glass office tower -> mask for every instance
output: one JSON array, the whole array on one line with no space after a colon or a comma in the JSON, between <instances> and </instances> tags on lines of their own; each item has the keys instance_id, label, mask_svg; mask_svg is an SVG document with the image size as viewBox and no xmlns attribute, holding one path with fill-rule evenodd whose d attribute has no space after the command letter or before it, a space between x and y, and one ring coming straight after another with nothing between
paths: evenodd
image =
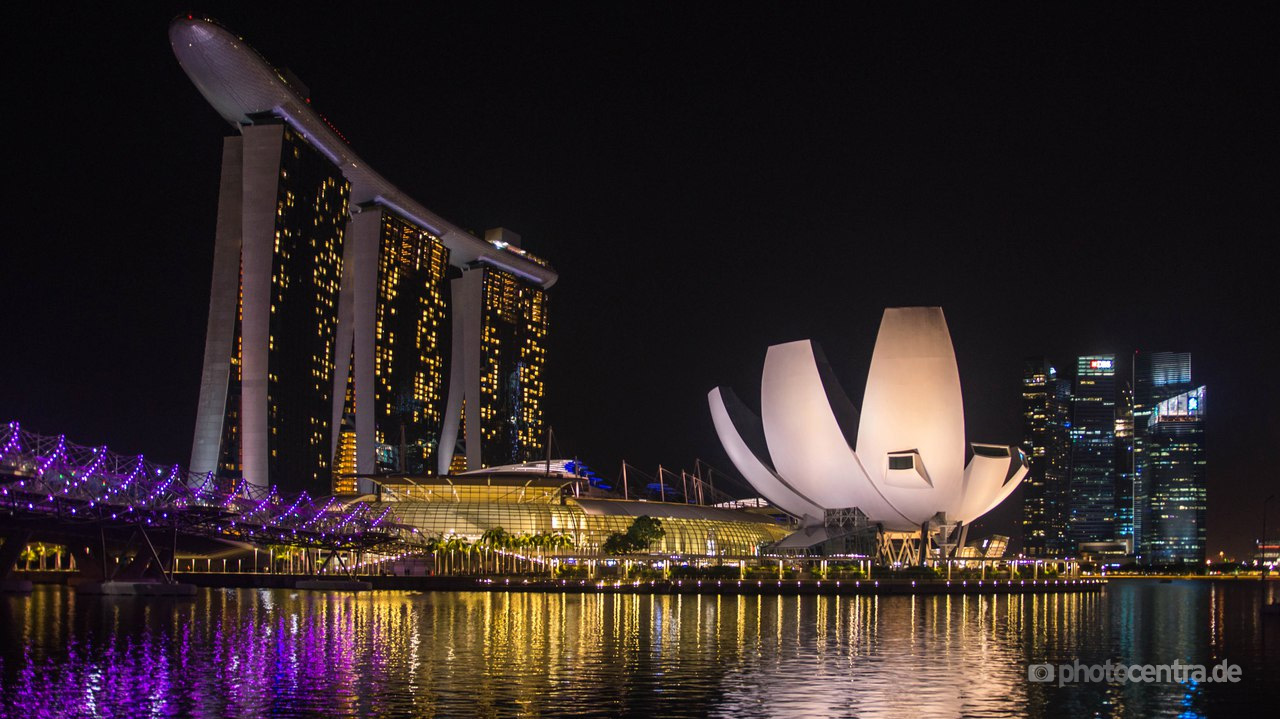
<instances>
[{"instance_id":1,"label":"glass office tower","mask_svg":"<svg viewBox=\"0 0 1280 719\"><path fill-rule=\"evenodd\" d=\"M1133 411L1133 393L1130 385L1126 383L1119 388L1116 405L1114 434L1115 438L1115 490L1115 519L1114 540L1126 543L1127 553L1134 554L1138 545L1134 532L1135 501L1134 488L1133 449L1134 426Z\"/></svg>"},{"instance_id":2,"label":"glass office tower","mask_svg":"<svg viewBox=\"0 0 1280 719\"><path fill-rule=\"evenodd\" d=\"M1146 433L1145 457L1149 510L1145 534L1147 558L1152 564L1163 564L1181 562L1202 563L1205 557L1206 466L1204 440L1204 423L1206 415L1206 390L1203 386L1163 400L1152 407Z\"/></svg>"},{"instance_id":3,"label":"glass office tower","mask_svg":"<svg viewBox=\"0 0 1280 719\"><path fill-rule=\"evenodd\" d=\"M1068 510L1068 539L1072 549L1086 542L1110 542L1116 540L1116 389L1115 356L1110 354L1078 357L1077 361L1075 389L1072 396L1071 449L1071 465Z\"/></svg>"},{"instance_id":4,"label":"glass office tower","mask_svg":"<svg viewBox=\"0 0 1280 719\"><path fill-rule=\"evenodd\" d=\"M1028 460L1028 475L1024 480L1023 551L1030 556L1058 556L1065 552L1066 520L1065 516L1070 455L1070 384L1043 356L1025 360L1022 384L1023 448Z\"/></svg>"},{"instance_id":5,"label":"glass office tower","mask_svg":"<svg viewBox=\"0 0 1280 719\"><path fill-rule=\"evenodd\" d=\"M1191 373L1191 354L1184 352L1148 352L1136 351L1133 357L1132 375L1133 397L1133 421L1134 431L1132 457L1134 496L1134 534L1138 541L1136 553L1140 559L1145 559L1148 552L1149 534L1147 526L1150 509L1149 476L1146 448L1150 417L1154 407L1162 401L1193 388Z\"/></svg>"}]
</instances>

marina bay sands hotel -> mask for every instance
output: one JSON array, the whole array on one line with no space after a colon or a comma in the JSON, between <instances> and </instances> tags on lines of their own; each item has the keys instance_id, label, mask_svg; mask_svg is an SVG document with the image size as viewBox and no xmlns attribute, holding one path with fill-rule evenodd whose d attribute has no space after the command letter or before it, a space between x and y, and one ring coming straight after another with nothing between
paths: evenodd
<instances>
[{"instance_id":1,"label":"marina bay sands hotel","mask_svg":"<svg viewBox=\"0 0 1280 719\"><path fill-rule=\"evenodd\" d=\"M224 139L208 329L190 469L313 494L368 492L371 485L355 478L380 472L441 474L528 461L545 456L543 398L548 312L546 291L558 278L547 262L523 250L519 236L502 228L487 231L483 240L439 217L371 169L309 104L308 91L289 72L277 70L232 32L209 20L185 17L171 23L170 40L179 63L206 100L237 132Z\"/></svg>"}]
</instances>

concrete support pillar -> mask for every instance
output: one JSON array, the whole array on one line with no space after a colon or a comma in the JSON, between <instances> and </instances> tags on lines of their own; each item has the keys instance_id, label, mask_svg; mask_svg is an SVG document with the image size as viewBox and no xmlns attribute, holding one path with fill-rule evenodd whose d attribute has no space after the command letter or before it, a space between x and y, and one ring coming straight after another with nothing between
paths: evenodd
<instances>
[{"instance_id":1,"label":"concrete support pillar","mask_svg":"<svg viewBox=\"0 0 1280 719\"><path fill-rule=\"evenodd\" d=\"M346 240L351 245L352 273L351 299L354 347L354 385L356 406L357 473L372 474L375 470L375 440L377 409L376 405L375 366L376 311L379 243L382 213L371 209L356 215L349 224L349 233ZM360 492L367 493L374 491L370 480L360 480Z\"/></svg>"},{"instance_id":2,"label":"concrete support pillar","mask_svg":"<svg viewBox=\"0 0 1280 719\"><path fill-rule=\"evenodd\" d=\"M224 138L222 169L215 237L213 268L203 367L190 466L192 473L203 474L216 470L221 448L231 367L240 277L240 265L242 242L242 139L239 135Z\"/></svg>"},{"instance_id":3,"label":"concrete support pillar","mask_svg":"<svg viewBox=\"0 0 1280 719\"><path fill-rule=\"evenodd\" d=\"M270 327L278 188L284 129L282 125L256 125L243 128L242 220L243 244L241 263L242 271L243 314L241 327L242 345L241 443L243 476L250 483L264 488L271 483L270 468L269 408L268 404Z\"/></svg>"},{"instance_id":4,"label":"concrete support pillar","mask_svg":"<svg viewBox=\"0 0 1280 719\"><path fill-rule=\"evenodd\" d=\"M331 417L332 432L330 446L330 457L335 459L340 440L347 381L353 369L354 310L353 305L353 272L355 264L354 251L356 243L352 241L354 220L349 219L345 228L342 269L339 292L337 322L335 332L335 363L332 390L333 399Z\"/></svg>"},{"instance_id":5,"label":"concrete support pillar","mask_svg":"<svg viewBox=\"0 0 1280 719\"><path fill-rule=\"evenodd\" d=\"M465 425L461 429L466 450L467 470L482 468L482 445L480 404L480 348L482 324L484 268L477 268L465 272L451 282L452 314L452 350L448 400L439 444L437 469L440 474L446 474L453 456L459 432L459 416L466 402Z\"/></svg>"}]
</instances>

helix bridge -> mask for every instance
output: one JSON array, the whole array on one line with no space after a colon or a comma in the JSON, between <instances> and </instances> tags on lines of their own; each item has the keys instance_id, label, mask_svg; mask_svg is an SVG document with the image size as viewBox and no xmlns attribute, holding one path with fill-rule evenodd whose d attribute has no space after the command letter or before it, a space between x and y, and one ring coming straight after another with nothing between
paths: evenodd
<instances>
[{"instance_id":1,"label":"helix bridge","mask_svg":"<svg viewBox=\"0 0 1280 719\"><path fill-rule=\"evenodd\" d=\"M335 497L311 497L307 492L291 495L243 481L189 472L179 465L163 465L148 460L142 455L123 455L102 446L80 446L60 436L40 435L11 422L0 428L0 531L6 538L5 547L44 536L52 540L83 539L87 552L99 544L105 554L108 542L143 542L160 564L170 564L179 544L200 543L243 547L285 546L326 550L331 554L362 551L395 552L412 551L426 543L416 529L395 523L389 506L376 511L368 502L347 502Z\"/></svg>"}]
</instances>

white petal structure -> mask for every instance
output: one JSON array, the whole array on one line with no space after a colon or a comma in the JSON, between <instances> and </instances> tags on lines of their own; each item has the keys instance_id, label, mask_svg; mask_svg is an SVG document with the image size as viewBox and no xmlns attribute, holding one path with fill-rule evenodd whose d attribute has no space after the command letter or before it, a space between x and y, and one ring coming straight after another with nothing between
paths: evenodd
<instances>
[{"instance_id":1,"label":"white petal structure","mask_svg":"<svg viewBox=\"0 0 1280 719\"><path fill-rule=\"evenodd\" d=\"M883 316L867 380L861 417L840 388L818 346L807 340L771 346L766 357L761 390L762 421L757 419L728 389L716 388L708 396L716 431L735 466L762 496L811 525L820 522L826 510L856 507L887 530L912 530L942 514L949 521L971 522L1006 499L1028 472L1024 455L1016 446L972 444L972 461L965 466L964 416L957 366L945 318L940 307L887 308Z\"/></svg>"},{"instance_id":2,"label":"white petal structure","mask_svg":"<svg viewBox=\"0 0 1280 719\"><path fill-rule=\"evenodd\" d=\"M963 409L958 370L948 329L941 308L914 307L885 309L871 360L863 401L863 411L867 419L859 428L855 445L872 481L901 512L921 523L943 509L954 508L962 490L965 453ZM914 475L911 482L899 477L904 474ZM911 463L910 470L896 469Z\"/></svg>"},{"instance_id":3,"label":"white petal structure","mask_svg":"<svg viewBox=\"0 0 1280 719\"><path fill-rule=\"evenodd\" d=\"M748 412L731 390L717 388L712 390L709 397L713 421L719 434L724 440L724 447L735 465L758 492L773 504L794 515L810 521L817 521L825 515L821 506L797 492L778 476L773 468L760 459L758 453L763 447L763 436L759 419ZM757 443L756 449L751 448L748 442Z\"/></svg>"},{"instance_id":4,"label":"white petal structure","mask_svg":"<svg viewBox=\"0 0 1280 719\"><path fill-rule=\"evenodd\" d=\"M857 506L870 516L892 516L898 513L867 478L867 473L848 441L856 434L857 413L836 384L820 351L810 341L798 341L770 347L766 355L761 394L762 416L768 451L779 474L814 502L825 508ZM807 481L809 477L825 479L821 481Z\"/></svg>"}]
</instances>

